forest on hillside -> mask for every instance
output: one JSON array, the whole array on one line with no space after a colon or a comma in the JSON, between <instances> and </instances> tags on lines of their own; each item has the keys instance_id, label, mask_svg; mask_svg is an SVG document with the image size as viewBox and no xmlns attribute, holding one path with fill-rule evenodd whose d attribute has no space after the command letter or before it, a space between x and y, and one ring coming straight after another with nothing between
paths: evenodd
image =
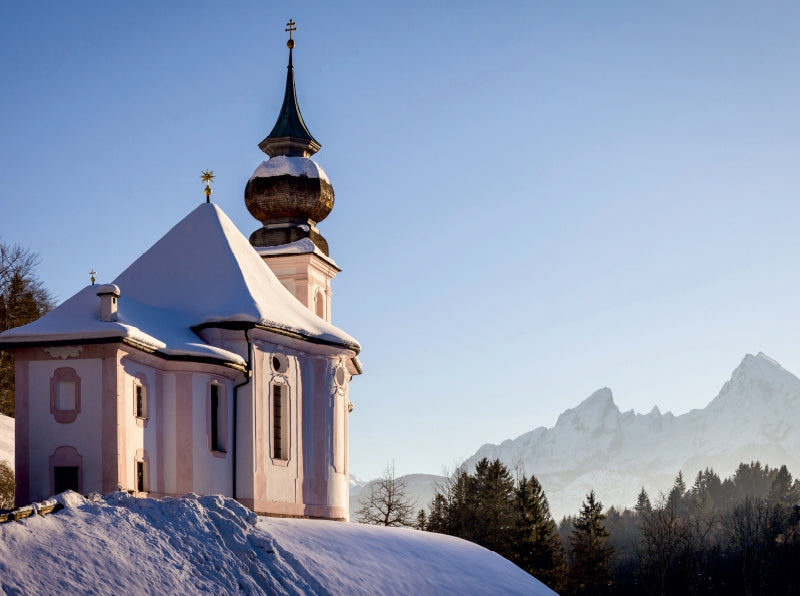
<instances>
[{"instance_id":1,"label":"forest on hillside","mask_svg":"<svg viewBox=\"0 0 800 596\"><path fill-rule=\"evenodd\" d=\"M731 476L722 480L711 468L699 471L690 487L679 472L670 491L651 498L643 487L633 509L604 509L597 495L590 491L576 515L564 517L559 523L552 519L544 490L534 476L513 473L498 460L482 459L471 472L462 469L451 476L426 509L415 513L403 496L403 481L390 473L374 487L358 515L358 521L388 525L413 525L419 529L462 537L497 552L563 595L663 595L670 594L787 595L800 593L800 485L785 466L772 468L759 462L742 463Z\"/></svg>"}]
</instances>

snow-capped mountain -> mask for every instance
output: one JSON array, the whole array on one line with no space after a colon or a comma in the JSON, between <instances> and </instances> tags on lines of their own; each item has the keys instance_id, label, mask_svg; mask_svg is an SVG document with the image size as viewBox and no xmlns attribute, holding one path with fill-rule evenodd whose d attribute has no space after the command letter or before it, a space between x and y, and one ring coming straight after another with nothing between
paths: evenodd
<instances>
[{"instance_id":1,"label":"snow-capped mountain","mask_svg":"<svg viewBox=\"0 0 800 596\"><path fill-rule=\"evenodd\" d=\"M536 475L546 492L554 517L577 513L582 500L592 488L605 505L632 505L643 485L653 498L660 491L667 491L679 470L683 472L689 485L698 470L711 467L722 477L731 474L739 463L757 460L774 467L786 464L793 473L800 474L800 380L764 354L755 356L747 355L708 406L677 416L654 409L647 414L637 414L632 411L621 412L614 402L610 388L601 388L577 406L562 413L553 428L540 427L499 445L485 444L463 464L470 471L482 457L501 459L510 468L521 462L526 473Z\"/></svg>"}]
</instances>

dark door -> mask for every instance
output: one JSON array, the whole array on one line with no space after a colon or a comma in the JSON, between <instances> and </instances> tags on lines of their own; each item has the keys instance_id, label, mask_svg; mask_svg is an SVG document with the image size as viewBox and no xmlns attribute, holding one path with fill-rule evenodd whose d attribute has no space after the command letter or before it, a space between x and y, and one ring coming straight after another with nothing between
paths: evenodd
<instances>
[{"instance_id":1,"label":"dark door","mask_svg":"<svg viewBox=\"0 0 800 596\"><path fill-rule=\"evenodd\" d=\"M79 466L54 466L54 493L58 494L67 490L72 490L79 493L78 476Z\"/></svg>"}]
</instances>

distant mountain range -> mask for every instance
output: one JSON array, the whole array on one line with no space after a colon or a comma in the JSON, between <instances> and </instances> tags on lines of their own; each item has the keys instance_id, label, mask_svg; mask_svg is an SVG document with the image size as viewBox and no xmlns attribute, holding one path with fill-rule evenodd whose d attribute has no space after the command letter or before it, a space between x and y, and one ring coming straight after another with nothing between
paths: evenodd
<instances>
[{"instance_id":1,"label":"distant mountain range","mask_svg":"<svg viewBox=\"0 0 800 596\"><path fill-rule=\"evenodd\" d=\"M553 428L541 427L497 445L487 443L463 463L465 469L472 470L480 458L499 459L511 469L521 464L526 474L534 474L542 484L556 519L566 514L576 514L587 493L593 489L606 507L612 505L632 506L643 486L654 499L660 491L668 491L679 469L682 473L690 486L698 470L711 467L723 478L731 474L740 462L760 461L774 467L786 464L791 472L800 476L800 380L764 354L746 356L716 397L706 407L677 416L654 409L647 414L637 414L632 411L621 412L614 402L611 389L601 388L577 406L562 413ZM435 491L427 495L415 494L415 498L425 504L429 503Z\"/></svg>"}]
</instances>

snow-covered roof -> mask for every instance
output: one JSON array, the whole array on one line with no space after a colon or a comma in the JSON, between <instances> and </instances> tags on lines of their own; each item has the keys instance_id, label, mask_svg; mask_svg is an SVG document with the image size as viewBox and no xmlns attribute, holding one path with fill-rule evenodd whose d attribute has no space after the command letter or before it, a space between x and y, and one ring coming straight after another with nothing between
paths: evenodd
<instances>
[{"instance_id":1,"label":"snow-covered roof","mask_svg":"<svg viewBox=\"0 0 800 596\"><path fill-rule=\"evenodd\" d=\"M281 256L303 254L313 253L338 269L338 267L333 259L318 248L310 238L301 238L300 240L276 246L254 247L257 253L261 256Z\"/></svg>"},{"instance_id":2,"label":"snow-covered roof","mask_svg":"<svg viewBox=\"0 0 800 596\"><path fill-rule=\"evenodd\" d=\"M318 317L301 304L280 282L224 212L215 204L203 203L184 218L114 280L121 292L117 322L100 321L96 286L88 286L36 322L0 333L0 345L123 338L145 345L163 354L218 358L239 364L244 362L238 355L204 343L191 329L198 326L232 323L249 323L314 342L342 346L357 352L360 348L354 338Z\"/></svg>"}]
</instances>

